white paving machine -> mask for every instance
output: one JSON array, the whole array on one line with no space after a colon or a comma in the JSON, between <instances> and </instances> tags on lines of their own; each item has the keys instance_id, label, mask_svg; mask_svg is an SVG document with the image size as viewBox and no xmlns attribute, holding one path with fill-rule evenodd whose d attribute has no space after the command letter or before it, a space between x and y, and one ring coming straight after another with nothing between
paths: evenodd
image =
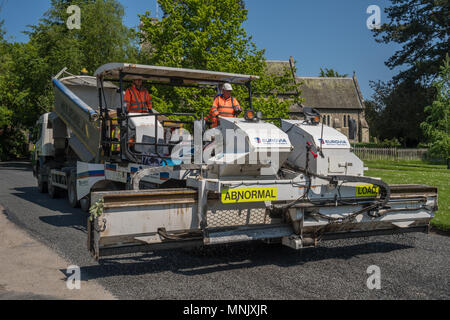
<instances>
[{"instance_id":1,"label":"white paving machine","mask_svg":"<svg viewBox=\"0 0 450 320\"><path fill-rule=\"evenodd\" d=\"M283 244L294 249L315 246L322 240L413 232L426 232L437 208L437 188L423 185L388 185L380 179L364 177L364 164L353 152L347 137L338 131L321 123L317 110L304 108L305 120L266 119L252 108L252 82L255 76L196 70L116 63L101 66L93 77L70 77L59 80L59 75L53 79L55 91L55 112L43 116L40 121L45 124L41 138L51 150L38 152L34 167L40 186L46 186L52 195L62 190L68 190L70 204L91 210L92 215L88 223L88 249L96 259L108 256L172 248L254 241ZM150 85L219 89L224 83L246 86L249 94L249 107L243 118L220 118L219 128L207 130L202 116L190 113L168 113L128 114L123 103L124 83L139 78Z\"/></svg>"}]
</instances>

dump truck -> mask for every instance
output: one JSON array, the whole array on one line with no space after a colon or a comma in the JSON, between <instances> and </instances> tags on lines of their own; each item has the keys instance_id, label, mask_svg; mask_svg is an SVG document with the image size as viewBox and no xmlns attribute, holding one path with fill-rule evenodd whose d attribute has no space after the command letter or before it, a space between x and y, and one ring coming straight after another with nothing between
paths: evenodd
<instances>
[{"instance_id":1,"label":"dump truck","mask_svg":"<svg viewBox=\"0 0 450 320\"><path fill-rule=\"evenodd\" d=\"M163 249L257 241L282 244L295 249L317 246L323 240L414 232L426 232L437 208L438 188L422 185L389 185L377 177L364 177L365 165L353 152L348 138L339 131L324 124L317 109L304 108L304 120L264 118L263 113L253 110L252 81L257 80L257 76L188 69L118 63L110 63L99 68L93 76L71 76L59 79L62 73L52 79L55 96L54 111L41 117L35 129L39 132L33 164L33 171L38 181L39 189L54 198L67 193L69 203L91 213L88 223L88 249L95 258ZM179 86L189 88L210 88L212 93L219 92L224 83L246 87L248 94L248 107L243 118L220 117L220 127L208 130L203 115L192 113L159 113L155 111L144 114L127 113L124 101L125 84L135 79L141 79L150 86Z\"/></svg>"}]
</instances>

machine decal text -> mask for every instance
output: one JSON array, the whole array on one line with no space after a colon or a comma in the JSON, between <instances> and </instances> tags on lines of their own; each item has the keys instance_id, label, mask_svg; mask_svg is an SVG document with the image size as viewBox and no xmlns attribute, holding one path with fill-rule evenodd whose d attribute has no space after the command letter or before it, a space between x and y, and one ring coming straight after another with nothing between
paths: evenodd
<instances>
[{"instance_id":1,"label":"machine decal text","mask_svg":"<svg viewBox=\"0 0 450 320\"><path fill-rule=\"evenodd\" d=\"M240 203L252 202L277 201L277 188L255 188L253 189L226 189L222 190L222 203Z\"/></svg>"},{"instance_id":2,"label":"machine decal text","mask_svg":"<svg viewBox=\"0 0 450 320\"><path fill-rule=\"evenodd\" d=\"M358 185L356 188L356 196L359 197L376 197L379 193L379 186L373 185Z\"/></svg>"}]
</instances>

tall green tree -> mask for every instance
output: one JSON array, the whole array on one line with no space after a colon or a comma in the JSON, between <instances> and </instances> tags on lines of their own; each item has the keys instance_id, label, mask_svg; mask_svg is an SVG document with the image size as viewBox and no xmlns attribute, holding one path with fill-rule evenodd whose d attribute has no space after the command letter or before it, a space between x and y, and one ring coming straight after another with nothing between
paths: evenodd
<instances>
[{"instance_id":1,"label":"tall green tree","mask_svg":"<svg viewBox=\"0 0 450 320\"><path fill-rule=\"evenodd\" d=\"M333 69L331 69L325 68L325 70L321 68L320 71L320 77L335 77L344 78L348 77L348 74L340 74L336 71Z\"/></svg>"},{"instance_id":2,"label":"tall green tree","mask_svg":"<svg viewBox=\"0 0 450 320\"><path fill-rule=\"evenodd\" d=\"M8 45L4 38L5 31L3 27L3 20L0 20L0 131L6 126L11 124L12 111L8 109L6 100L7 86L5 81L5 77L8 73L10 64L11 63L9 54Z\"/></svg>"},{"instance_id":3,"label":"tall green tree","mask_svg":"<svg viewBox=\"0 0 450 320\"><path fill-rule=\"evenodd\" d=\"M37 48L40 55L45 57L51 72L55 73L65 66L72 72L78 74L82 68L86 68L91 74L102 64L115 61L124 61L135 62L137 53L137 39L133 31L123 25L124 8L118 0L51 0L51 7L37 25L31 26L31 31L27 32L30 37L30 42ZM67 28L67 21L70 15L66 9L71 5L78 5L81 11L81 29L71 29Z\"/></svg>"},{"instance_id":4,"label":"tall green tree","mask_svg":"<svg viewBox=\"0 0 450 320\"><path fill-rule=\"evenodd\" d=\"M7 125L10 131L2 136L2 145L11 144L15 139L14 134L32 127L40 115L51 110L53 105L53 95L51 83L51 77L57 74L62 68L67 67L69 72L79 75L82 68L87 68L91 75L101 65L110 62L137 62L138 47L137 38L133 31L123 25L124 9L118 0L51 0L51 7L37 25L29 26L30 30L26 32L29 36L29 41L25 43L7 43L2 39L0 46L1 53L0 60L0 121ZM67 8L71 5L78 5L81 10L81 29L68 30L67 21L71 14L67 13Z\"/></svg>"},{"instance_id":5,"label":"tall green tree","mask_svg":"<svg viewBox=\"0 0 450 320\"><path fill-rule=\"evenodd\" d=\"M424 131L425 135L431 144L430 151L431 156L446 159L450 158L450 57L447 55L438 78L434 83L437 93L435 101L425 109L427 116L426 121L421 124L421 127Z\"/></svg>"},{"instance_id":6,"label":"tall green tree","mask_svg":"<svg viewBox=\"0 0 450 320\"><path fill-rule=\"evenodd\" d=\"M28 92L27 99L23 105L29 108L28 112L23 112L23 124L30 127L41 113L51 110L53 103L53 95L50 78L57 74L62 68L67 67L69 72L79 75L82 68L86 68L92 74L101 65L110 62L136 61L137 49L136 37L132 31L123 25L124 7L116 0L51 0L51 7L37 25L29 26L32 30L26 33L30 36L29 42L23 45L15 44L13 73L21 91ZM67 21L70 15L66 9L71 5L78 5L81 10L81 28L70 30L67 25Z\"/></svg>"},{"instance_id":7,"label":"tall green tree","mask_svg":"<svg viewBox=\"0 0 450 320\"><path fill-rule=\"evenodd\" d=\"M5 41L3 37L5 33L0 21L0 161L6 160L20 156L25 153L25 137L18 122L18 116L17 111L13 106L21 106L27 93L16 89L18 84L13 81L15 77L12 71L14 64L14 55L15 47Z\"/></svg>"},{"instance_id":8,"label":"tall green tree","mask_svg":"<svg viewBox=\"0 0 450 320\"><path fill-rule=\"evenodd\" d=\"M120 61L136 62L137 45L134 33L123 25L124 8L117 0L52 0L50 8L44 15L37 25L29 26L31 30L26 32L31 40L25 44L15 44L14 57L14 63L12 74L21 91L28 92L27 97L22 105L16 105L15 109L21 111L23 126L32 126L40 114L51 110L53 103L53 95L51 83L51 77L55 75L66 66L72 74L80 74L81 69L86 68L92 74L101 65L109 62ZM71 5L78 5L81 10L81 29L68 29L67 22L70 15L66 9Z\"/></svg>"},{"instance_id":9,"label":"tall green tree","mask_svg":"<svg viewBox=\"0 0 450 320\"><path fill-rule=\"evenodd\" d=\"M155 21L148 12L141 16L141 42L147 50L147 56L143 61L149 64L256 75L262 78L254 83L254 92L256 96L254 103L254 107L264 112L266 116L285 116L295 97L280 102L277 94L293 92L292 75L288 69L283 76L267 75L263 49L259 51L246 32L242 25L247 19L248 13L242 1L236 0L157 0L163 12L163 18L159 21ZM196 90L181 88L164 88L154 87L152 91L155 101L155 107L161 111L187 111L206 114L212 105L212 98L217 93L213 90ZM246 100L247 90L237 85L233 94L237 97L244 109L250 106Z\"/></svg>"},{"instance_id":10,"label":"tall green tree","mask_svg":"<svg viewBox=\"0 0 450 320\"><path fill-rule=\"evenodd\" d=\"M398 84L391 82L372 82L371 85L375 92L371 101L366 101L366 115L372 135L382 141L386 139L390 140L396 138L406 147L416 147L417 144L424 141L424 136L420 126L425 118L424 107L433 100L435 93L434 89L412 81L406 81Z\"/></svg>"},{"instance_id":11,"label":"tall green tree","mask_svg":"<svg viewBox=\"0 0 450 320\"><path fill-rule=\"evenodd\" d=\"M402 49L397 51L385 64L392 69L402 67L398 75L394 77L394 81L398 82L406 80L413 81L422 81L427 82L438 74L440 64L445 58L446 53L450 52L450 43L449 39L450 29L450 2L447 0L391 0L392 5L385 10L390 21L382 25L380 29L374 29L374 35L376 38L377 42L386 43L394 42L402 45Z\"/></svg>"}]
</instances>

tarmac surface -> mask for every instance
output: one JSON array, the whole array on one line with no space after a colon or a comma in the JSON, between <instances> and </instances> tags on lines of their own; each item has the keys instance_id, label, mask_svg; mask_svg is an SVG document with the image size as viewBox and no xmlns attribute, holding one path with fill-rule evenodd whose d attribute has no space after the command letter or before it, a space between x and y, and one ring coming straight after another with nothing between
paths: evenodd
<instances>
[{"instance_id":1,"label":"tarmac surface","mask_svg":"<svg viewBox=\"0 0 450 320\"><path fill-rule=\"evenodd\" d=\"M0 205L0 300L113 300L114 297L95 281L80 281L77 287L75 269L67 260L62 258L55 252L39 241L33 238L9 220Z\"/></svg>"},{"instance_id":2,"label":"tarmac surface","mask_svg":"<svg viewBox=\"0 0 450 320\"><path fill-rule=\"evenodd\" d=\"M320 243L319 247L298 251L278 245L270 245L258 242L247 244L230 245L201 249L180 249L107 258L99 263L92 258L87 250L86 215L79 209L71 209L65 198L53 200L48 195L39 193L29 164L24 162L0 163L0 204L5 208L8 219L32 237L51 249L70 264L80 266L82 282L95 281L118 299L251 300L350 299L450 299L450 237L444 235L415 233L402 235L340 240ZM372 275L367 273L369 266L379 266L381 273L381 290L367 288L368 278ZM46 299L46 296L35 296L31 294L28 298ZM17 295L27 299L27 294Z\"/></svg>"}]
</instances>

